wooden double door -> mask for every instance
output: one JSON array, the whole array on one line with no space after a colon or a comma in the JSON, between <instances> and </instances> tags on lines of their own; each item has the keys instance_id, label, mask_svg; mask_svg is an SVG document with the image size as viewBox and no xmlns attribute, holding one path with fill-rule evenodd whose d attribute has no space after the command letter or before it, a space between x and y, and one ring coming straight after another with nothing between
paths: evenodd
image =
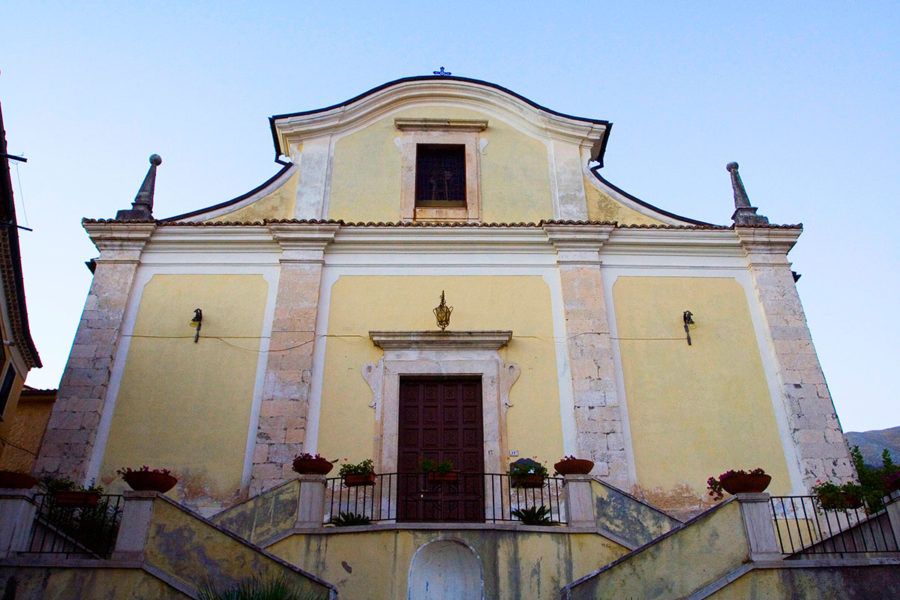
<instances>
[{"instance_id":1,"label":"wooden double door","mask_svg":"<svg viewBox=\"0 0 900 600\"><path fill-rule=\"evenodd\" d=\"M401 377L399 399L398 496L398 521L457 521L476 522L484 520L484 480L483 407L481 377L434 377ZM429 459L438 463L450 460L457 474L443 477L419 473L421 459Z\"/></svg>"}]
</instances>

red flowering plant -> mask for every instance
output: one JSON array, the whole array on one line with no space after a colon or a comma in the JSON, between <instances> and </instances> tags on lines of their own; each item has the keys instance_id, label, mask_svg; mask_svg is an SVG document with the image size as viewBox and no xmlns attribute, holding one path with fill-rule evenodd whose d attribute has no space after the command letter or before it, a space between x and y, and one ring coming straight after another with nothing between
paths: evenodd
<instances>
[{"instance_id":1,"label":"red flowering plant","mask_svg":"<svg viewBox=\"0 0 900 600\"><path fill-rule=\"evenodd\" d=\"M711 477L707 480L708 488L708 492L714 501L720 501L724 496L725 490L722 483L733 477L742 476L749 476L766 475L765 471L761 468L757 468L750 471L738 470L729 470L717 477L719 478Z\"/></svg>"},{"instance_id":2,"label":"red flowering plant","mask_svg":"<svg viewBox=\"0 0 900 600\"><path fill-rule=\"evenodd\" d=\"M130 467L124 467L117 470L117 474L123 477L128 474L136 472L145 472L161 474L166 475L173 475L169 469L151 469L148 465L144 465L137 469L134 469Z\"/></svg>"},{"instance_id":3,"label":"red flowering plant","mask_svg":"<svg viewBox=\"0 0 900 600\"><path fill-rule=\"evenodd\" d=\"M309 460L318 460L316 459L329 460L318 454L301 453L294 459ZM333 461L328 461L331 462Z\"/></svg>"}]
</instances>

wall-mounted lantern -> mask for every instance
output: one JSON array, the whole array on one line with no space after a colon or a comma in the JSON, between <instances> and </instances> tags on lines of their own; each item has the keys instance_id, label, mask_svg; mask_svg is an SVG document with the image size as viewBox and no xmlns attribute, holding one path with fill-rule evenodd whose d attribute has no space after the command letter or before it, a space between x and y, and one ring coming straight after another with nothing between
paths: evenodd
<instances>
[{"instance_id":1,"label":"wall-mounted lantern","mask_svg":"<svg viewBox=\"0 0 900 600\"><path fill-rule=\"evenodd\" d=\"M695 324L693 320L691 311L687 310L683 314L684 330L686 334L687 344L692 346L692 343L690 335L689 326Z\"/></svg>"},{"instance_id":2,"label":"wall-mounted lantern","mask_svg":"<svg viewBox=\"0 0 900 600\"><path fill-rule=\"evenodd\" d=\"M192 328L196 328L194 343L198 343L200 332L202 325L202 311L199 307L194 310L194 317L190 320L190 325Z\"/></svg>"},{"instance_id":3,"label":"wall-mounted lantern","mask_svg":"<svg viewBox=\"0 0 900 600\"><path fill-rule=\"evenodd\" d=\"M452 314L453 307L447 305L445 301L445 295L443 289L442 291L439 305L433 309L433 311L436 317L438 325L443 332L448 325L449 325L451 312Z\"/></svg>"}]
</instances>

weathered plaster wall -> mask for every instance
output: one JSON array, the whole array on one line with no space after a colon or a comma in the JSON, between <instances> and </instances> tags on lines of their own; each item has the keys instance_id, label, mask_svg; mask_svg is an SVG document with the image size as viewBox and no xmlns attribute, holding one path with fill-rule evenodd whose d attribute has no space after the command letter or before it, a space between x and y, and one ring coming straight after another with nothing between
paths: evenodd
<instances>
[{"instance_id":1,"label":"weathered plaster wall","mask_svg":"<svg viewBox=\"0 0 900 600\"><path fill-rule=\"evenodd\" d=\"M351 221L395 221L400 219L401 155L395 139L403 134L394 125L394 118L488 119L488 129L478 135L483 148L480 155L482 207L483 220L487 222L519 222L553 218L553 211L548 153L545 143L522 133L495 116L471 110L449 107L418 107L398 111L361 130L341 138L335 143L330 192L329 218Z\"/></svg>"},{"instance_id":2,"label":"weathered plaster wall","mask_svg":"<svg viewBox=\"0 0 900 600\"><path fill-rule=\"evenodd\" d=\"M176 496L199 506L209 500L231 498L240 488L247 442L263 315L269 285L258 275L156 275L144 287L101 466L101 483L116 489L122 485L114 473L119 467L148 465L171 468L180 476ZM193 343L194 330L188 326L197 306L204 311L199 343Z\"/></svg>"},{"instance_id":3,"label":"weathered plaster wall","mask_svg":"<svg viewBox=\"0 0 900 600\"><path fill-rule=\"evenodd\" d=\"M220 216L209 219L209 222L238 222L247 223L261 221L268 219L290 219L294 217L295 200L296 196L299 174L295 173L276 190L246 206Z\"/></svg>"},{"instance_id":4,"label":"weathered plaster wall","mask_svg":"<svg viewBox=\"0 0 900 600\"><path fill-rule=\"evenodd\" d=\"M587 201L588 218L593 221L617 222L621 225L637 225L662 224L662 222L647 216L618 202L595 186L592 177L584 176L584 185Z\"/></svg>"},{"instance_id":5,"label":"weathered plaster wall","mask_svg":"<svg viewBox=\"0 0 900 600\"><path fill-rule=\"evenodd\" d=\"M253 497L213 516L210 520L256 545L294 529L297 519L297 511L300 494L300 482L295 479L260 495Z\"/></svg>"},{"instance_id":6,"label":"weathered plaster wall","mask_svg":"<svg viewBox=\"0 0 900 600\"><path fill-rule=\"evenodd\" d=\"M751 571L708 598L716 600L744 600L750 598L764 598L774 600L818 600L826 598L841 598L873 600L894 600L900 589L900 565L875 565L856 567L833 565L828 567L810 568L760 569Z\"/></svg>"},{"instance_id":7,"label":"weathered plaster wall","mask_svg":"<svg viewBox=\"0 0 900 600\"><path fill-rule=\"evenodd\" d=\"M518 450L521 456L534 456L549 466L563 454L561 417L549 289L542 278L534 276L423 277L379 276L343 276L335 283L332 289L317 452L329 458L349 458L353 463L374 456L375 413L368 405L372 400L372 392L362 375L362 367L369 362L377 363L382 352L371 343L369 330L391 330L406 331L435 329L432 308L438 304L441 290L445 291L448 304L455 307L451 319L451 330L511 330L514 336L508 346L499 351L503 360L521 365L522 373L510 392L511 407L507 414L508 448ZM541 427L541 436L534 436L535 427ZM395 420L398 415L385 415Z\"/></svg>"},{"instance_id":8,"label":"weathered plaster wall","mask_svg":"<svg viewBox=\"0 0 900 600\"><path fill-rule=\"evenodd\" d=\"M611 598L683 598L735 569L748 559L749 548L745 537L739 503L732 501L703 516L689 526L679 530L651 546L636 552L621 562L602 570L570 588L568 599L573 600Z\"/></svg>"},{"instance_id":9,"label":"weathered plaster wall","mask_svg":"<svg viewBox=\"0 0 900 600\"><path fill-rule=\"evenodd\" d=\"M109 568L4 567L0 567L0 589L6 589L11 578L15 578L15 594L8 597L18 600L70 600L74 598L96 600L142 600L151 598L161 600L183 600L191 597L180 592L141 569Z\"/></svg>"},{"instance_id":10,"label":"weathered plaster wall","mask_svg":"<svg viewBox=\"0 0 900 600\"><path fill-rule=\"evenodd\" d=\"M633 547L639 547L647 543L680 525L679 521L623 492L598 480L591 481L595 520L597 526L614 535L620 540L629 543Z\"/></svg>"},{"instance_id":11,"label":"weathered plaster wall","mask_svg":"<svg viewBox=\"0 0 900 600\"><path fill-rule=\"evenodd\" d=\"M638 486L652 492L649 500L663 509L694 501L705 492L707 478L731 469L764 468L772 477L771 493L788 493L791 488L784 451L744 290L733 278L647 277L618 277L613 292ZM684 310L691 310L696 325L691 327L692 346L687 345L681 316Z\"/></svg>"},{"instance_id":12,"label":"weathered plaster wall","mask_svg":"<svg viewBox=\"0 0 900 600\"><path fill-rule=\"evenodd\" d=\"M472 549L480 559L484 576L484 597L503 599L527 598L537 600L558 598L559 588L566 583L624 554L624 548L596 534L576 534L556 533L543 528L523 528L516 530L394 530L364 533L337 529L328 534L298 534L268 547L269 551L336 585L342 598L361 600L406 597L410 565L417 549L432 540L457 540Z\"/></svg>"}]
</instances>

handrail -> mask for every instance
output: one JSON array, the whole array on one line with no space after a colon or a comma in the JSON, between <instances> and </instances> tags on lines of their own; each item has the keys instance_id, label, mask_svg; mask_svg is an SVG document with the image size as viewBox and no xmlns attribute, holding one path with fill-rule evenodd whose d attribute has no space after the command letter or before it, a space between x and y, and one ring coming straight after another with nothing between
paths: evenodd
<instances>
[{"instance_id":1,"label":"handrail","mask_svg":"<svg viewBox=\"0 0 900 600\"><path fill-rule=\"evenodd\" d=\"M106 495L83 493L80 497L69 492L69 497L59 494L35 494L36 511L27 553L42 554L60 554L96 558L108 558L113 552L123 509L123 497L119 495Z\"/></svg>"},{"instance_id":2,"label":"handrail","mask_svg":"<svg viewBox=\"0 0 900 600\"><path fill-rule=\"evenodd\" d=\"M565 479L557 477L546 477L531 481L504 473L469 473L453 472L448 474L432 473L387 473L374 475L362 484L340 477L326 479L326 507L325 522L339 524L363 524L369 522L513 522L522 521L513 512L530 508L546 507L546 524L565 524L567 519L563 498Z\"/></svg>"},{"instance_id":3,"label":"handrail","mask_svg":"<svg viewBox=\"0 0 900 600\"><path fill-rule=\"evenodd\" d=\"M853 507L845 506L832 508L822 504L817 496L771 496L770 501L777 539L782 553L788 555L831 554L885 552L898 552L898 545L886 511L882 509L875 511L863 505Z\"/></svg>"}]
</instances>

